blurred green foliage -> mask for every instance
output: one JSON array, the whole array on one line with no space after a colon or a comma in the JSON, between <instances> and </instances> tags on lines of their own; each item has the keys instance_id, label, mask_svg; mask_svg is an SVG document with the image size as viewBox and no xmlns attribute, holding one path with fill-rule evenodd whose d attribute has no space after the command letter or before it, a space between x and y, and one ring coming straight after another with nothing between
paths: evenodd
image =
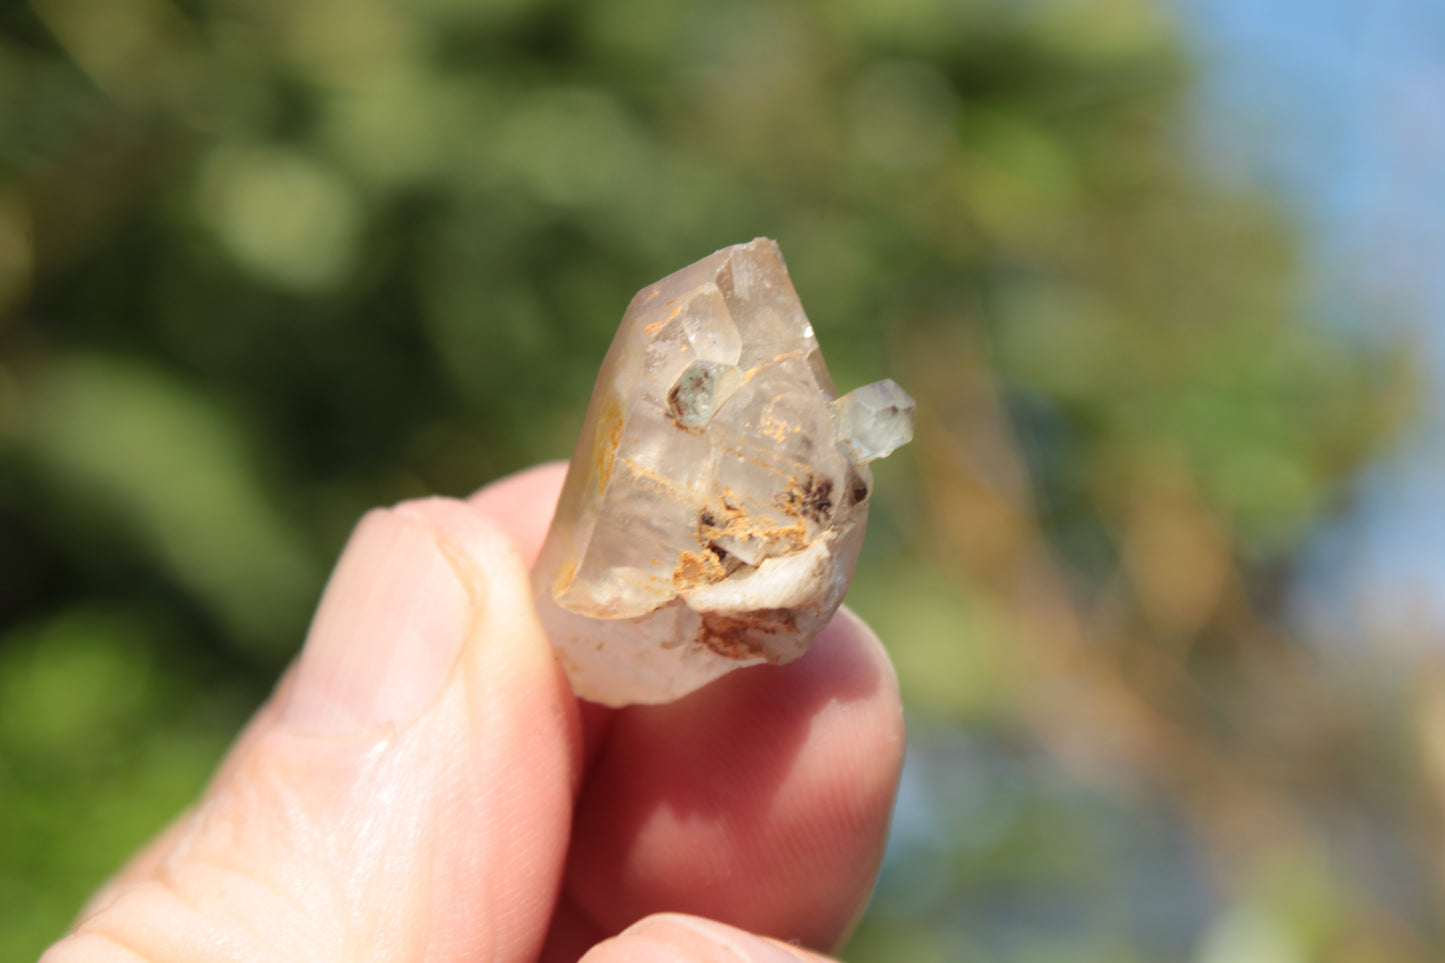
<instances>
[{"instance_id":1,"label":"blurred green foliage","mask_svg":"<svg viewBox=\"0 0 1445 963\"><path fill-rule=\"evenodd\" d=\"M853 600L892 645L914 720L914 755L879 900L849 951L854 961L1427 960L1440 948L1428 911L1441 889L1427 819L1436 779L1416 756L1418 698L1386 706L1325 670L1281 625L1283 593L1307 535L1346 503L1355 479L1410 409L1409 370L1397 354L1306 323L1292 239L1270 200L1219 184L1196 164L1183 98L1189 75L1162 7L1148 0L30 0L0 8L0 957L33 957L112 868L196 792L228 739L298 645L326 569L354 520L368 507L427 492L463 493L507 471L568 452L598 362L633 291L718 247L763 234L778 238L841 386L893 375L920 399L919 441L879 470L880 502Z\"/></svg>"}]
</instances>

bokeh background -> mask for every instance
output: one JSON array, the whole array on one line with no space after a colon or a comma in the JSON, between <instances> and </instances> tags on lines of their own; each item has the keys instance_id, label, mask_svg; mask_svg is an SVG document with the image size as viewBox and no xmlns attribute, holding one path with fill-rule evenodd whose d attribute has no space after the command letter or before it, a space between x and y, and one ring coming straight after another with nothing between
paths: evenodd
<instances>
[{"instance_id":1,"label":"bokeh background","mask_svg":"<svg viewBox=\"0 0 1445 963\"><path fill-rule=\"evenodd\" d=\"M778 238L841 387L892 375L919 399L917 442L881 466L873 527L852 599L892 647L910 713L911 747L895 830L874 905L845 955L854 962L1397 963L1445 959L1445 511L1437 377L1445 359L1445 13L1429 0L20 0L0 5L0 959L28 960L61 931L90 889L191 797L296 648L327 568L365 508L426 493L464 494L503 473L569 452L596 366L633 291L718 247L763 234Z\"/></svg>"}]
</instances>

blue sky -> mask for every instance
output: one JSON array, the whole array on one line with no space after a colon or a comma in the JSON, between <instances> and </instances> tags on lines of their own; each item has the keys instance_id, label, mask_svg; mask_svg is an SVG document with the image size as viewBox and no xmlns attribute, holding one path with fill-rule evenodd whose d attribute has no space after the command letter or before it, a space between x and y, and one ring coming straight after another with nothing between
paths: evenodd
<instances>
[{"instance_id":1,"label":"blue sky","mask_svg":"<svg viewBox=\"0 0 1445 963\"><path fill-rule=\"evenodd\" d=\"M1226 174L1256 181L1284 200L1305 234L1313 276L1312 306L1317 322L1386 337L1402 333L1417 339L1428 382L1427 415L1401 451L1371 474L1358 510L1318 540L1301 607L1316 633L1349 643L1370 635L1421 642L1420 620L1433 621L1435 647L1445 641L1445 0L1172 0L1202 67L1199 88L1200 130L1214 164Z\"/></svg>"}]
</instances>

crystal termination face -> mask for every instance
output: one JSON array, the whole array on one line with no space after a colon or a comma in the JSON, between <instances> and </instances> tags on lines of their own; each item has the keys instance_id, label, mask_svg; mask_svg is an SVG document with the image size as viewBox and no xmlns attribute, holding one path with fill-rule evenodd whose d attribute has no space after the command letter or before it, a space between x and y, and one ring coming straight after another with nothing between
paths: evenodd
<instances>
[{"instance_id":1,"label":"crystal termination face","mask_svg":"<svg viewBox=\"0 0 1445 963\"><path fill-rule=\"evenodd\" d=\"M671 701L738 667L762 663L785 663L801 655L841 602L852 577L864 531L873 480L866 464L912 439L914 401L890 380L838 397L775 241L759 239L718 251L637 293L602 365L555 517L532 575L540 616L578 697L613 706Z\"/></svg>"}]
</instances>

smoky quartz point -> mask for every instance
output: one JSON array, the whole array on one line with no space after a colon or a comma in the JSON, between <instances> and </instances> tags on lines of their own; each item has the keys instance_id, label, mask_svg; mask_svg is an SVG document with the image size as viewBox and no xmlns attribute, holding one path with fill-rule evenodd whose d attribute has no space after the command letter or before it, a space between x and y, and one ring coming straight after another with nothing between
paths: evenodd
<instances>
[{"instance_id":1,"label":"smoky quartz point","mask_svg":"<svg viewBox=\"0 0 1445 963\"><path fill-rule=\"evenodd\" d=\"M872 477L866 464L912 439L913 400L890 380L838 397L775 241L759 239L718 251L640 291L632 300L599 374L555 517L532 575L540 615L577 696L611 706L672 701L734 669L755 663L785 663L800 656L840 604L852 577L866 523Z\"/></svg>"}]
</instances>

